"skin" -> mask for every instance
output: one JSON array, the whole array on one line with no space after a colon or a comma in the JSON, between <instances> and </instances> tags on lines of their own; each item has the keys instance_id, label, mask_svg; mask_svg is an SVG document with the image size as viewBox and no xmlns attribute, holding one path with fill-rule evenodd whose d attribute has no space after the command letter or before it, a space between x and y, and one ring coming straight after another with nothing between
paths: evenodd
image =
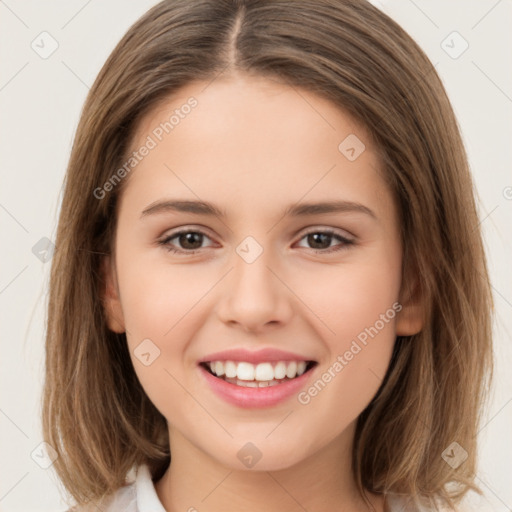
<instances>
[{"instance_id":1,"label":"skin","mask_svg":"<svg viewBox=\"0 0 512 512\"><path fill-rule=\"evenodd\" d=\"M234 75L207 83L193 82L146 115L139 126L131 147L138 149L155 128L193 95L199 103L130 173L119 203L114 257L105 260L106 298L109 328L126 334L135 371L148 396L168 421L172 458L170 468L154 486L166 511L176 512L195 507L202 512L235 510L281 512L339 510L347 512L369 510L356 490L350 460L356 419L375 395L388 366L396 335L412 335L421 329L421 305L404 300L401 278L402 251L397 212L391 193L379 172L379 162L365 130L342 110L320 96L267 79ZM196 362L207 354L234 347L253 349L272 347L295 352L318 362L305 389L326 372L364 328L371 326L398 300L403 309L305 406L294 396L279 405L261 409L243 409L223 401L205 384ZM171 211L141 217L141 213L154 202L165 198L209 201L226 212L226 218ZM314 214L303 217L282 217L283 210L292 204L342 199L367 206L375 217L360 211ZM175 254L157 242L179 229L204 232L206 236L195 242L196 254ZM367 147L355 161L349 161L337 148L349 134L355 134ZM252 236L264 251L249 265L235 250L247 236ZM149 366L142 365L133 352L148 337L161 352ZM236 454L247 442L253 443L263 456L251 470L243 466ZM333 236L315 247L305 234L330 228L355 243L346 246ZM382 496L367 494L375 511L386 510ZM168 245L187 252L187 241L176 237ZM326 248L342 248L327 254Z\"/></svg>"}]
</instances>

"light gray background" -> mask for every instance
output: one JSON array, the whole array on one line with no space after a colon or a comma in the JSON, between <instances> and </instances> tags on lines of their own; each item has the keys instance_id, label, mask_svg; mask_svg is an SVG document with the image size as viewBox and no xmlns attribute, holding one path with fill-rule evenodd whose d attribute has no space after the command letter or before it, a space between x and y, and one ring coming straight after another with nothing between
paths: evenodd
<instances>
[{"instance_id":1,"label":"light gray background","mask_svg":"<svg viewBox=\"0 0 512 512\"><path fill-rule=\"evenodd\" d=\"M0 422L0 511L64 511L66 506L59 493L61 487L53 470L39 467L46 459L41 456L40 397L43 374L45 305L50 262L42 263L31 250L43 236L54 240L62 183L75 129L86 94L104 61L131 23L157 2L140 0L136 3L117 0L56 0L52 2L9 0L0 0L0 152L1 166L0 212L2 252L0 270L1 343ZM485 493L485 497L469 496L462 510L503 512L512 510L512 350L511 346L512 292L511 280L512 156L512 38L510 27L512 4L511 0L403 0L379 1L375 4L396 19L428 54L445 84L460 123L480 198L480 218L485 236L495 300L496 386L480 432L481 460L476 480ZM30 45L50 48L50 38L41 43L42 31L47 31L58 44L56 51L44 60ZM456 30L470 46L458 59L451 56L462 48L463 41L449 34Z\"/></svg>"}]
</instances>

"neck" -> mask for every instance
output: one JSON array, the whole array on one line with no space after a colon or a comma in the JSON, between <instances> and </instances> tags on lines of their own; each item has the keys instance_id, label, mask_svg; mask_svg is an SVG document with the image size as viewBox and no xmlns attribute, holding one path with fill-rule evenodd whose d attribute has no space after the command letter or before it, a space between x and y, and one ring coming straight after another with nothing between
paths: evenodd
<instances>
[{"instance_id":1,"label":"neck","mask_svg":"<svg viewBox=\"0 0 512 512\"><path fill-rule=\"evenodd\" d=\"M346 512L384 512L384 500L381 496L366 492L369 505L358 492L351 470L351 451L353 432L353 425L340 436L309 458L291 467L274 471L241 470L226 467L192 444L178 432L174 431L170 434L172 462L164 475L155 485L157 494L167 512L192 511L225 512L231 510L278 512L324 512L326 508Z\"/></svg>"}]
</instances>

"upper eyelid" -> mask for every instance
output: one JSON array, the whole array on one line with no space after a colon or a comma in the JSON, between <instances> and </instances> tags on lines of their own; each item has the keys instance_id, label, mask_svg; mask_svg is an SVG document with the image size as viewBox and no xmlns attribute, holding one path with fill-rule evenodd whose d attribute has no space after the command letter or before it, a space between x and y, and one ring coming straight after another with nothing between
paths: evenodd
<instances>
[{"instance_id":1,"label":"upper eyelid","mask_svg":"<svg viewBox=\"0 0 512 512\"><path fill-rule=\"evenodd\" d=\"M213 237L204 229L206 228L188 228L184 227L186 228L177 228L177 230L167 234L165 234L160 237L160 241L166 241L172 239L181 234L186 233L192 232L195 233L199 233L206 236L211 239Z\"/></svg>"}]
</instances>

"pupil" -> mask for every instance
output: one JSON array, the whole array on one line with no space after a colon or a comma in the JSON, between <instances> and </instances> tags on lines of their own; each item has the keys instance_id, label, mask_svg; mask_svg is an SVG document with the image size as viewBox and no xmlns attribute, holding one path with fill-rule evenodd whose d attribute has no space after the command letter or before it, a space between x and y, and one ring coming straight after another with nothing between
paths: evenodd
<instances>
[{"instance_id":1,"label":"pupil","mask_svg":"<svg viewBox=\"0 0 512 512\"><path fill-rule=\"evenodd\" d=\"M201 248L202 236L200 233L195 233L189 232L191 233L185 233L180 235L180 243L184 248L193 249ZM196 238L195 243L199 242L199 244L198 245L194 245L194 238ZM192 246L188 245L191 244Z\"/></svg>"},{"instance_id":2,"label":"pupil","mask_svg":"<svg viewBox=\"0 0 512 512\"><path fill-rule=\"evenodd\" d=\"M328 248L330 245L330 239L331 235L326 233L313 233L308 235L308 243L314 247L312 248ZM318 244L322 245L322 241L326 242L326 246L324 243L322 247L315 247L315 244L320 243Z\"/></svg>"}]
</instances>

